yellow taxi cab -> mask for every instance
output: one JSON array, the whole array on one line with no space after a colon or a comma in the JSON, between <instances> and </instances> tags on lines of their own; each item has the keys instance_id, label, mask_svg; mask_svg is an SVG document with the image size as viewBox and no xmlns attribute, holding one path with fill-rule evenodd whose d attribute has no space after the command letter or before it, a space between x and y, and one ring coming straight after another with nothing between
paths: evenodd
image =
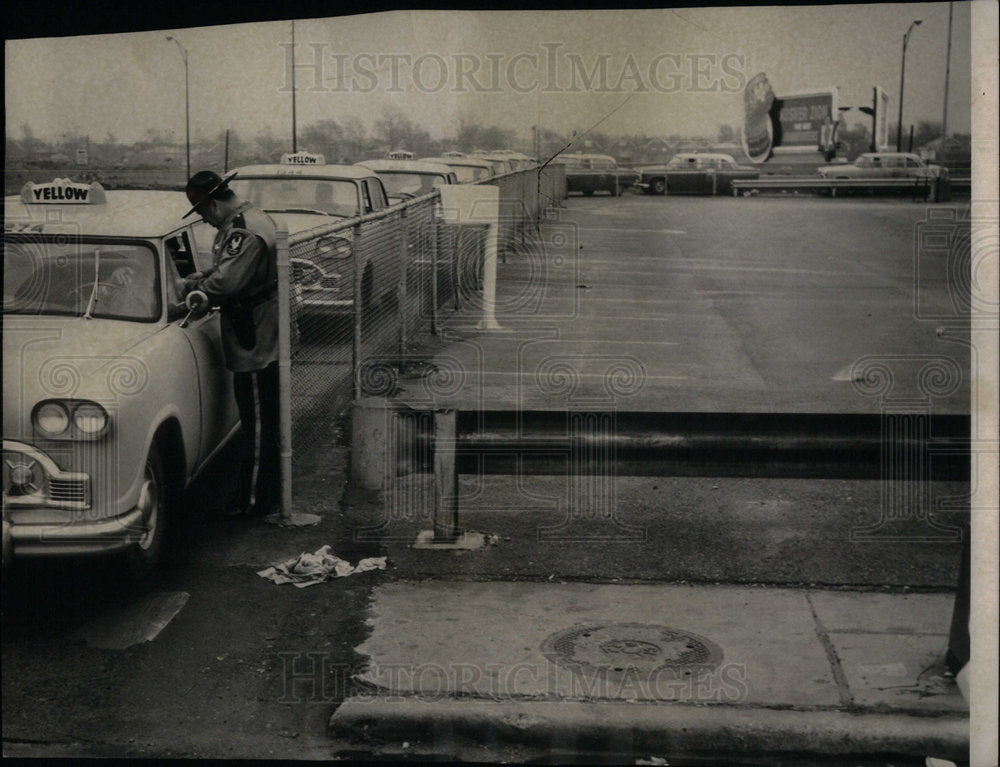
<instances>
[{"instance_id":1,"label":"yellow taxi cab","mask_svg":"<svg viewBox=\"0 0 1000 767\"><path fill-rule=\"evenodd\" d=\"M421 158L421 162L427 162L446 165L455 173L458 183L473 183L486 180L493 175L494 165L486 160L468 157L460 153L446 152L442 156Z\"/></svg>"},{"instance_id":2,"label":"yellow taxi cab","mask_svg":"<svg viewBox=\"0 0 1000 767\"><path fill-rule=\"evenodd\" d=\"M327 164L323 155L301 151L282 156L280 163L239 167L229 186L237 195L267 212L280 214L285 220L290 234L371 214L377 214L361 228L362 308L366 310L377 300L387 301L395 295L399 266L393 249L384 244L395 239L394 221L399 215L387 210L391 205L382 182L374 171L364 166ZM348 314L354 310L354 262L351 228L317 239L304 251L293 249L290 257L298 316L303 318ZM204 233L197 236L206 244L214 237L214 231L204 224Z\"/></svg>"},{"instance_id":3,"label":"yellow taxi cab","mask_svg":"<svg viewBox=\"0 0 1000 767\"><path fill-rule=\"evenodd\" d=\"M182 492L236 432L240 423L222 354L218 314L188 312L175 288L178 277L211 265L211 250L198 248L191 220L182 219L190 204L183 193L159 191L105 191L100 185L60 180L24 186L19 196L5 197L3 337L3 566L14 558L122 553L134 575L148 574L162 554L165 530Z\"/></svg>"},{"instance_id":4,"label":"yellow taxi cab","mask_svg":"<svg viewBox=\"0 0 1000 767\"><path fill-rule=\"evenodd\" d=\"M368 168L374 171L382 181L390 201L394 203L431 193L441 186L459 183L455 171L446 164L408 159L389 158L367 160L354 165Z\"/></svg>"}]
</instances>

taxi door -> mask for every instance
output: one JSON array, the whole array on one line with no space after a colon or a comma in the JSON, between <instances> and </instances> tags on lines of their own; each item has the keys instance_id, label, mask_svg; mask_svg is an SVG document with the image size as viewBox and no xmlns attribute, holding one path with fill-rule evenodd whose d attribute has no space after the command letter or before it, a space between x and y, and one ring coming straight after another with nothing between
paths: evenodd
<instances>
[{"instance_id":1,"label":"taxi door","mask_svg":"<svg viewBox=\"0 0 1000 767\"><path fill-rule=\"evenodd\" d=\"M185 327L181 327L184 317L177 318L172 322L187 338L194 355L200 395L199 415L201 426L200 448L197 465L201 465L221 443L237 424L239 417L232 386L232 373L226 368L222 349L220 321L218 311L211 311L200 317L191 317ZM168 258L167 301L171 304L180 303L180 297L171 281L170 264L181 278L194 271L207 269L211 264L211 248L199 247L196 242L205 243L209 232L200 232L197 241L190 226L168 237L165 242ZM196 224L207 228L206 224Z\"/></svg>"}]
</instances>

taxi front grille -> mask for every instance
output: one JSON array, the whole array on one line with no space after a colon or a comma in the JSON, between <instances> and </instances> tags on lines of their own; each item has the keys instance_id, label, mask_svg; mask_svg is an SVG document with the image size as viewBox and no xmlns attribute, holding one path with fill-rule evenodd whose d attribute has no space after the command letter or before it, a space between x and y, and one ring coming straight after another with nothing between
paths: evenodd
<instances>
[{"instance_id":1,"label":"taxi front grille","mask_svg":"<svg viewBox=\"0 0 1000 767\"><path fill-rule=\"evenodd\" d=\"M58 479L52 478L49 482L49 494L50 500L59 503L87 503L87 492L86 481L81 479Z\"/></svg>"}]
</instances>

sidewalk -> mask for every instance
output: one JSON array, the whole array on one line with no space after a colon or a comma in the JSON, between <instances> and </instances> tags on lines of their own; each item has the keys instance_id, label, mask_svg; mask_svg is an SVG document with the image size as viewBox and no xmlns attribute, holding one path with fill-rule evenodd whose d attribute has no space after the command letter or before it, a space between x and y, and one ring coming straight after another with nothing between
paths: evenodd
<instances>
[{"instance_id":1,"label":"sidewalk","mask_svg":"<svg viewBox=\"0 0 1000 767\"><path fill-rule=\"evenodd\" d=\"M721 756L895 754L965 759L968 748L968 707L937 663L946 648L952 596L943 594L895 594L723 586L424 581L390 583L377 588L372 599L369 638L355 650L370 659L361 680L369 692L348 698L330 720L332 734L348 740L361 736L379 743L382 754L421 745L446 754L453 742L520 744L544 750L599 751L651 756Z\"/></svg>"}]
</instances>

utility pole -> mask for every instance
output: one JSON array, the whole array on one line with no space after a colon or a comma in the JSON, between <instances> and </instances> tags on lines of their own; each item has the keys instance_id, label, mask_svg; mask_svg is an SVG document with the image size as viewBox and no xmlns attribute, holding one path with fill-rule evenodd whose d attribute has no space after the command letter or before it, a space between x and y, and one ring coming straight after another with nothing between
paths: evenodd
<instances>
[{"instance_id":1,"label":"utility pole","mask_svg":"<svg viewBox=\"0 0 1000 767\"><path fill-rule=\"evenodd\" d=\"M902 138L903 100L905 76L905 65L906 51L909 37L915 27L921 24L923 20L917 19L912 22L903 37L900 86L898 124L897 127L897 152L901 152Z\"/></svg>"},{"instance_id":2,"label":"utility pole","mask_svg":"<svg viewBox=\"0 0 1000 767\"><path fill-rule=\"evenodd\" d=\"M943 109L942 132L942 151L944 148L944 143L947 139L947 125L948 99L950 72L950 61L952 38L953 2L949 2L948 34L947 43L946 68Z\"/></svg>"},{"instance_id":3,"label":"utility pole","mask_svg":"<svg viewBox=\"0 0 1000 767\"><path fill-rule=\"evenodd\" d=\"M187 178L191 178L190 141L190 123L189 98L188 51L174 36L167 36L166 39L175 43L180 51L183 59L185 75L185 122L186 168Z\"/></svg>"},{"instance_id":4,"label":"utility pole","mask_svg":"<svg viewBox=\"0 0 1000 767\"><path fill-rule=\"evenodd\" d=\"M295 62L295 41L294 18L291 22L291 71L292 93L292 137L293 141L292 150L293 154L297 152L296 108Z\"/></svg>"}]
</instances>

